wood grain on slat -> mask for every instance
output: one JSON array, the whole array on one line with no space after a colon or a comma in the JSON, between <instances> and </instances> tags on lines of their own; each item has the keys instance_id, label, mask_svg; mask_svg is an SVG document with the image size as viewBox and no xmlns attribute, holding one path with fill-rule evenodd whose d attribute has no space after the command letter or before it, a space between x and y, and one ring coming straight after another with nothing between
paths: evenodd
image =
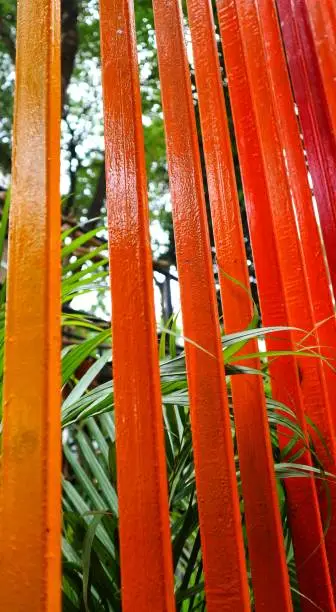
<instances>
[{"instance_id":1,"label":"wood grain on slat","mask_svg":"<svg viewBox=\"0 0 336 612\"><path fill-rule=\"evenodd\" d=\"M239 155L262 313L264 325L304 325L299 308L301 297L307 302L308 282L304 279L302 258L298 246L285 165L278 145L276 162L272 165L273 150L279 139L263 49L254 3L249 3L250 14L246 5L224 0L219 0L218 4L223 46ZM288 481L289 508L293 532L295 551L298 563L301 591L328 609L333 605L328 568L314 485L312 481L299 480L293 485ZM305 375L305 385L301 385L293 358L283 358L271 362L272 385L275 397L296 410L301 426L306 429L304 409L312 398L306 386L313 381ZM319 403L322 393L318 391L320 379L326 402L327 397L321 364L307 360L301 360L300 367L316 369L315 378L315 400ZM293 348L293 338L285 337L279 340L270 336L267 341L268 349ZM273 191L270 191L269 184L271 173L280 169L282 179L273 182ZM279 228L286 201L288 226ZM308 310L306 322L307 328L313 328L312 310ZM248 57L254 63L254 80L248 72ZM274 205L278 206L279 215L275 218ZM302 599L302 605L309 608L309 604ZM279 237L284 238L280 250ZM253 91L258 91L259 97L253 96ZM276 195L275 188L276 184L280 192ZM264 141L268 138L267 150ZM322 405L320 415L324 416ZM301 460L310 460L307 456ZM246 20L249 13L250 21Z\"/></svg>"},{"instance_id":2,"label":"wood grain on slat","mask_svg":"<svg viewBox=\"0 0 336 612\"><path fill-rule=\"evenodd\" d=\"M172 199L175 240L180 286L187 366L196 480L207 607L208 611L239 612L250 609L241 526L229 416L212 267L201 171L189 73L183 37L180 8L177 0L154 0L154 13L165 126L170 187ZM202 347L189 343L188 339Z\"/></svg>"},{"instance_id":3,"label":"wood grain on slat","mask_svg":"<svg viewBox=\"0 0 336 612\"><path fill-rule=\"evenodd\" d=\"M128 0L101 0L100 6L105 132L107 203L112 301L113 363L115 389L117 462L121 562L122 604L124 612L173 611L175 607L168 508L168 498L162 414L155 320L146 178L139 83L132 3Z\"/></svg>"},{"instance_id":4,"label":"wood grain on slat","mask_svg":"<svg viewBox=\"0 0 336 612\"><path fill-rule=\"evenodd\" d=\"M226 119L225 104L219 66L211 5L207 0L188 0L188 12L193 48L197 89L199 102L210 202L223 309L225 332L230 333L247 329L253 318L253 303L249 290L249 279L229 133ZM276 487L262 376L242 375L231 377L232 394L247 526L247 530L254 594L257 607L282 611L291 610L291 600ZM258 353L257 341L251 340L239 354ZM242 362L247 366L258 370L260 364L257 358Z\"/></svg>"},{"instance_id":5,"label":"wood grain on slat","mask_svg":"<svg viewBox=\"0 0 336 612\"><path fill-rule=\"evenodd\" d=\"M0 609L16 612L59 612L61 608L61 570L60 547L61 515L60 348L60 202L59 183L60 161L60 17L58 0L21 0L18 4L15 111L14 119L12 193L10 219L4 394L4 405L0 526L1 534Z\"/></svg>"}]
</instances>

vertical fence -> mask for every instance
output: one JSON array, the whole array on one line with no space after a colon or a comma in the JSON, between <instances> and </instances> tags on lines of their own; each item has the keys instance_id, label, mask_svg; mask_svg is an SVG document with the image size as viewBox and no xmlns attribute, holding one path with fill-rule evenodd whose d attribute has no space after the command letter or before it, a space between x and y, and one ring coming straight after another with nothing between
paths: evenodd
<instances>
[{"instance_id":1,"label":"vertical fence","mask_svg":"<svg viewBox=\"0 0 336 612\"><path fill-rule=\"evenodd\" d=\"M204 570L207 584L207 604L210 609L249 609L243 543L240 525L240 516L224 371L222 366L221 347L208 231L200 161L187 60L184 42L180 5L174 0L154 2L154 13L167 148L168 167L173 209L174 230L185 335L206 350L201 352L195 345L186 344L186 354L195 466ZM175 104L179 98L178 110Z\"/></svg>"},{"instance_id":2,"label":"vertical fence","mask_svg":"<svg viewBox=\"0 0 336 612\"><path fill-rule=\"evenodd\" d=\"M336 285L336 9L331 0L218 0L215 8L209 0L187 0L187 6L213 230L225 329L227 333L247 328L253 318L243 234L217 46L220 33L263 323L267 326L290 326L290 333L266 339L268 351L315 350L316 360L288 354L269 363L273 397L294 409L299 424L308 437L307 417L314 422L324 439L310 428L315 448L329 473L336 470L336 373L320 357L335 358L336 330L333 295ZM59 232L60 2L56 0L19 0L18 10L16 84L2 452L0 527L0 610L57 612L60 608L60 523ZM123 611L173 611L175 607L164 442L155 323L145 164L134 13L131 0L100 0L106 158L107 201L113 317L113 350L116 411L118 483ZM249 611L251 607L219 325L201 163L184 32L187 25L178 0L153 0L156 36L184 332L191 341L185 346L207 611ZM255 610L291 611L292 604L269 435L265 397L261 377L248 374L231 380ZM285 487L303 612L335 610L336 566L336 485L329 486L332 513L328 533L324 533L329 501L325 489L310 478L289 480ZM281 448L287 447L286 431L278 429ZM313 457L303 448L306 466L313 466ZM261 367L256 357L245 363L252 368ZM248 351L257 354L257 342L251 341ZM315 215L310 178L320 222ZM147 359L137 357L140 345Z\"/></svg>"},{"instance_id":3,"label":"vertical fence","mask_svg":"<svg viewBox=\"0 0 336 612\"><path fill-rule=\"evenodd\" d=\"M336 196L336 154L335 133L332 132L330 110L327 101L317 54L318 50L314 44L313 33L309 23L309 16L306 3L301 1L292 3L287 0L278 0L278 7L283 35L287 51L287 58L295 97L300 113L300 118L309 167L314 186L314 192L319 212L325 247L329 263L329 269L334 291L336 286L336 256L334 246L334 238L336 227L336 212L335 208ZM326 28L324 34L328 45L333 44ZM334 22L330 18L326 25L332 28ZM331 11L336 10L330 4ZM316 2L316 8L321 4ZM332 80L330 95L332 90Z\"/></svg>"}]
</instances>

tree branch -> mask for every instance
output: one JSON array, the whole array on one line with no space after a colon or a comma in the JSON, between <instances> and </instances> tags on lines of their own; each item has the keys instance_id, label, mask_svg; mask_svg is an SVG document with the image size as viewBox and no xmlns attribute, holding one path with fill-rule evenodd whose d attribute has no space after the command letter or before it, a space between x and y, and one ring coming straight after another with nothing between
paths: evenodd
<instances>
[{"instance_id":1,"label":"tree branch","mask_svg":"<svg viewBox=\"0 0 336 612\"><path fill-rule=\"evenodd\" d=\"M62 77L61 84L62 106L62 117L66 113L65 109L66 105L67 89L74 69L75 61L79 43L77 23L78 21L78 0L61 0L61 18L62 30L61 63L61 69Z\"/></svg>"},{"instance_id":2,"label":"tree branch","mask_svg":"<svg viewBox=\"0 0 336 612\"><path fill-rule=\"evenodd\" d=\"M91 229L97 225L97 220L94 220L95 219L100 216L102 207L106 192L105 164L105 160L103 160L101 168L96 187L95 193L87 214L88 218L93 220L90 224L87 224L87 231Z\"/></svg>"},{"instance_id":3,"label":"tree branch","mask_svg":"<svg viewBox=\"0 0 336 612\"><path fill-rule=\"evenodd\" d=\"M15 42L11 34L10 29L5 20L2 14L0 20L0 37L4 44L13 63L15 65L16 55L16 51Z\"/></svg>"}]
</instances>

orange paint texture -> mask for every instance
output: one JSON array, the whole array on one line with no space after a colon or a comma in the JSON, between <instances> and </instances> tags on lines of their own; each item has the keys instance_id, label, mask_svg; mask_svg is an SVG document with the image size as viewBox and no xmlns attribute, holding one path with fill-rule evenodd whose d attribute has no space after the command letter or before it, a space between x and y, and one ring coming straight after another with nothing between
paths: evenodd
<instances>
[{"instance_id":1,"label":"orange paint texture","mask_svg":"<svg viewBox=\"0 0 336 612\"><path fill-rule=\"evenodd\" d=\"M122 598L124 612L145 612L152 611L172 612L175 608L168 509L168 500L156 330L155 325L153 286L143 137L141 119L141 108L132 3L128 0L101 0L101 30L106 156L107 203L112 299L113 362L116 412L116 431L121 560Z\"/></svg>"},{"instance_id":2,"label":"orange paint texture","mask_svg":"<svg viewBox=\"0 0 336 612\"><path fill-rule=\"evenodd\" d=\"M18 5L16 80L11 216L10 223L4 394L3 449L1 482L0 607L2 611L25 612L59 612L61 604L60 523L61 516L60 381L60 206L59 181L60 157L60 27L59 4L56 0L21 0Z\"/></svg>"},{"instance_id":3,"label":"orange paint texture","mask_svg":"<svg viewBox=\"0 0 336 612\"><path fill-rule=\"evenodd\" d=\"M249 602L235 473L228 407L217 315L206 213L189 73L183 36L180 8L177 0L154 0L154 12L166 137L169 177L173 208L173 215L177 260L179 273L184 331L185 336L201 346L203 351L186 341L186 354L196 478L207 605L208 612L220 610L229 612L249 610Z\"/></svg>"},{"instance_id":4,"label":"orange paint texture","mask_svg":"<svg viewBox=\"0 0 336 612\"><path fill-rule=\"evenodd\" d=\"M249 290L249 280L230 141L226 117L224 97L218 59L211 5L207 0L188 0L188 12L192 38L196 78L213 227L224 317L224 327L227 334L248 328L253 318L253 302ZM247 530L254 594L257 608L283 611L292 609L275 478L263 384L260 376L243 375L231 377L232 394L246 517ZM257 341L251 340L240 354L258 352ZM245 366L257 369L261 367L257 358L242 362Z\"/></svg>"},{"instance_id":5,"label":"orange paint texture","mask_svg":"<svg viewBox=\"0 0 336 612\"><path fill-rule=\"evenodd\" d=\"M284 136L292 117L284 114L282 131L279 124L278 105L274 102L277 95L281 98L280 104L286 105L287 90L284 85L279 93L274 87L268 64L270 48L277 49L280 80L284 70L281 48L277 47L277 30L272 30L267 18L271 18L274 7L271 3L218 0L218 9L240 161L263 319L265 325L290 325L312 330L315 322L309 283L296 227L288 169L288 162L283 154L286 146ZM330 609L334 609L326 559L323 549L322 534L314 487L310 485L291 487L289 496L294 542L303 592ZM305 428L303 407L311 417L323 427L333 449L334 442L329 433L334 431L328 391L321 362L301 357L298 361L302 376L300 382L290 359L271 366L272 383L276 398L295 408L300 422ZM267 343L270 350L284 348L284 343L270 337ZM296 165L297 178L302 188L304 177ZM302 333L292 333L292 342L301 341ZM311 511L311 521L307 522L303 515ZM318 343L314 334L309 339L309 344ZM317 254L316 264L322 265ZM299 513L303 520L300 527ZM291 155L291 171L294 163ZM310 503L302 504L308 498ZM333 459L329 466L334 467ZM302 605L307 606L303 599Z\"/></svg>"},{"instance_id":6,"label":"orange paint texture","mask_svg":"<svg viewBox=\"0 0 336 612\"><path fill-rule=\"evenodd\" d=\"M309 432L327 471L336 472L336 374L318 355L335 358L336 323L323 246L315 217L304 153L305 146L314 184L332 285L336 288L335 222L336 114L336 10L334 0L277 0L281 25L278 20L275 0L216 0L263 323L292 327L282 338L267 337L267 350L315 348L318 358L285 356L269 363L274 398L293 409L306 438ZM0 522L0 610L18 612L61 612L60 521L61 512L60 391L60 185L60 0L19 0L18 8L16 84L6 343ZM113 365L115 390L122 597L123 612L175 612L175 602L163 425L155 318L145 162L133 0L100 0L108 227L112 295ZM247 612L251 609L233 446L199 148L179 0L153 0L177 260L179 273L207 612ZM232 153L210 0L187 0L200 118L225 330L227 334L248 328L253 311ZM292 608L263 385L259 375L231 376L231 383L251 572L256 611L290 612ZM322 533L328 505L325 490L312 479L287 480L287 501L303 612L335 612L336 566L336 484L329 484L333 513L327 534ZM259 351L254 339L241 349L240 356ZM315 423L328 445L329 453L314 429L308 427L306 415ZM297 101L305 144L301 140L291 86ZM284 428L278 428L281 448L289 442ZM259 369L258 358L251 358L242 364ZM312 466L312 458L306 449L300 461ZM286 59L279 27L283 30Z\"/></svg>"}]
</instances>

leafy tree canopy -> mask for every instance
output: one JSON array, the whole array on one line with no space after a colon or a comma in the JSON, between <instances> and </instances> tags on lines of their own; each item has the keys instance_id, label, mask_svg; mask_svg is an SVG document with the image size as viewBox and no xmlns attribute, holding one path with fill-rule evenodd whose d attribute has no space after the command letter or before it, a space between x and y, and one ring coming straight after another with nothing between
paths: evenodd
<instances>
[{"instance_id":1,"label":"leafy tree canopy","mask_svg":"<svg viewBox=\"0 0 336 612\"><path fill-rule=\"evenodd\" d=\"M62 26L62 179L63 213L79 220L83 217L95 218L104 212L105 196L103 120L100 57L99 15L98 0L61 0ZM160 242L162 252L166 251L172 236L167 173L161 105L152 10L150 0L138 0L136 8L136 21L142 97L149 197L152 224L156 229L153 244L157 251ZM0 186L4 188L10 183L11 155L11 139L15 69L15 42L16 0L0 0L0 85L2 93L2 103L0 123ZM172 261L175 256L171 248Z\"/></svg>"}]
</instances>

